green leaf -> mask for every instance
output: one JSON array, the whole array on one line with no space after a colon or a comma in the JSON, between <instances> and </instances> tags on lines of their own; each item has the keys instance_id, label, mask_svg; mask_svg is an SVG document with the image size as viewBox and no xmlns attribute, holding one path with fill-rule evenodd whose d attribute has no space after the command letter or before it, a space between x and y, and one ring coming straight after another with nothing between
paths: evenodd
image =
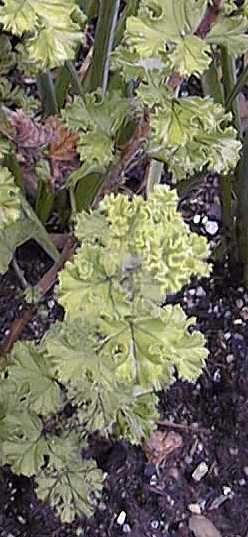
<instances>
[{"instance_id":1,"label":"green leaf","mask_svg":"<svg viewBox=\"0 0 248 537\"><path fill-rule=\"evenodd\" d=\"M131 50L134 50L142 59L153 58L160 58L162 62L166 63L170 66L170 70L178 72L181 75L185 76L195 73L203 73L208 67L211 60L210 55L210 46L199 38L193 35L204 14L207 4L206 0L141 0L137 17L128 17L127 22L126 40Z\"/></svg>"},{"instance_id":2,"label":"green leaf","mask_svg":"<svg viewBox=\"0 0 248 537\"><path fill-rule=\"evenodd\" d=\"M32 343L27 342L17 343L14 348L12 354L12 360L8 372L10 381L13 381L16 385L19 392L27 399L28 407L35 412L44 416L49 416L59 409L60 401L60 389L52 375L50 362L48 358L37 346Z\"/></svg>"},{"instance_id":3,"label":"green leaf","mask_svg":"<svg viewBox=\"0 0 248 537\"><path fill-rule=\"evenodd\" d=\"M0 228L6 225L14 223L20 216L21 208L20 189L16 185L13 177L8 168L2 167L0 170Z\"/></svg>"},{"instance_id":4,"label":"green leaf","mask_svg":"<svg viewBox=\"0 0 248 537\"><path fill-rule=\"evenodd\" d=\"M120 91L114 90L103 98L98 93L86 94L84 101L80 98L74 100L72 104L68 106L62 114L64 120L70 129L79 131L80 137L78 145L82 165L80 173L80 177L93 173L104 173L114 158L114 146L117 134L122 125L133 112L130 108L130 104L129 100L121 95ZM73 183L75 181L73 176Z\"/></svg>"},{"instance_id":5,"label":"green leaf","mask_svg":"<svg viewBox=\"0 0 248 537\"><path fill-rule=\"evenodd\" d=\"M82 40L82 36L79 24L73 21L73 14L76 8L76 4L75 0L46 0L41 3L39 0L23 0L20 5L20 0L4 0L4 4L1 8L0 15L0 22L2 23L4 30L18 36L25 34L29 36L26 42L26 47L31 61L37 62L42 70L53 68L64 63L65 60L74 58L75 49L78 43Z\"/></svg>"},{"instance_id":6,"label":"green leaf","mask_svg":"<svg viewBox=\"0 0 248 537\"><path fill-rule=\"evenodd\" d=\"M17 410L15 414L9 414L4 418L3 423L8 433L7 439L4 440L3 445L3 455L5 464L10 464L14 472L19 475L22 474L29 477L37 474L44 462L44 457L47 452L47 447L45 439L42 435L42 422L34 413L20 412Z\"/></svg>"},{"instance_id":7,"label":"green leaf","mask_svg":"<svg viewBox=\"0 0 248 537\"><path fill-rule=\"evenodd\" d=\"M52 243L46 230L23 195L20 193L20 189L15 186L14 180L7 168L1 168L0 175L0 248L1 252L0 263L0 273L6 272L9 264L17 247L23 244L31 238L35 239L44 249L50 257L56 261L59 257L59 253L53 243ZM1 177L1 170L3 174Z\"/></svg>"},{"instance_id":8,"label":"green leaf","mask_svg":"<svg viewBox=\"0 0 248 537\"><path fill-rule=\"evenodd\" d=\"M188 320L179 306L169 306L162 310L157 309L156 315L144 315L142 304L139 304L133 314L132 322L109 319L102 320L100 324L101 333L105 336L106 340L104 349L105 356L110 355L116 367L116 377L119 382L136 383L147 389L151 385L158 389L173 381L172 366L176 365L182 377L191 380L197 378L207 356L207 351L204 347L204 337L198 333L189 334L188 329L189 325L194 323L194 319Z\"/></svg>"},{"instance_id":9,"label":"green leaf","mask_svg":"<svg viewBox=\"0 0 248 537\"><path fill-rule=\"evenodd\" d=\"M187 173L191 175L205 167L223 174L236 167L240 153L241 145L237 139L237 131L228 125L231 119L231 114L225 114L221 105L215 103L209 98L190 97L178 99L163 99L157 106L151 116L152 134L150 144L150 151L151 155L167 163L170 169L178 179L184 179ZM147 89L140 88L139 93L146 103L147 97Z\"/></svg>"},{"instance_id":10,"label":"green leaf","mask_svg":"<svg viewBox=\"0 0 248 537\"><path fill-rule=\"evenodd\" d=\"M87 378L83 381L76 381L69 385L68 392L69 399L77 405L77 414L79 422L83 426L83 430L91 433L98 430L103 434L110 435L114 434L119 438L124 438L133 443L137 444L149 437L156 425L159 415L156 409L156 405L158 401L155 394L142 394L143 389L138 386L134 388L118 383L113 382L113 378L109 375L108 379L92 380Z\"/></svg>"},{"instance_id":11,"label":"green leaf","mask_svg":"<svg viewBox=\"0 0 248 537\"><path fill-rule=\"evenodd\" d=\"M94 461L90 460L89 461L81 460L81 450L82 448L76 435L70 434L59 438L55 438L50 442L49 462L46 468L36 477L38 498L43 501L49 501L61 518L62 522L71 523L76 516L88 515L92 515L92 493L98 494L102 488L102 472L98 470Z\"/></svg>"},{"instance_id":12,"label":"green leaf","mask_svg":"<svg viewBox=\"0 0 248 537\"><path fill-rule=\"evenodd\" d=\"M63 323L57 323L49 332L44 340L44 344L48 354L52 369L56 374L59 381L67 385L69 381L77 379L83 379L88 370L93 370L95 375L99 369L104 370L96 353L97 345L94 336L94 331L91 332L89 326L76 319L71 322L67 321Z\"/></svg>"},{"instance_id":13,"label":"green leaf","mask_svg":"<svg viewBox=\"0 0 248 537\"><path fill-rule=\"evenodd\" d=\"M236 15L234 16L219 16L217 22L213 26L209 33L207 34L206 39L210 44L225 46L230 54L234 56L241 55L248 50L248 37L247 33L248 27L248 19L241 15Z\"/></svg>"}]
</instances>

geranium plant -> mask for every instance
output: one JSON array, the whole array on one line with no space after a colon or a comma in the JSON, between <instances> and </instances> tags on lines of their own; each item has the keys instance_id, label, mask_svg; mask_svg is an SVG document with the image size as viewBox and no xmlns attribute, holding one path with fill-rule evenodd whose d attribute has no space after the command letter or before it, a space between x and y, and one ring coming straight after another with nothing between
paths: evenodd
<instances>
[{"instance_id":1,"label":"geranium plant","mask_svg":"<svg viewBox=\"0 0 248 537\"><path fill-rule=\"evenodd\" d=\"M208 276L209 270L207 241L189 231L177 210L177 193L159 184L165 164L177 183L204 172L216 172L222 176L222 203L230 233L234 223L230 203L231 181L227 176L235 174L242 146L236 96L245 82L245 75L235 82L234 60L248 50L247 2L238 8L235 2L214 0L127 0L123 8L119 0L84 1L36 0L3 0L0 11L4 55L0 65L2 96L0 135L0 219L1 273L6 271L17 247L33 237L54 260L56 269L64 265L45 225L55 213L60 224L67 223L78 244L76 252L59 274L58 299L65 309L65 320L52 326L40 343L17 343L2 365L0 389L1 464L10 464L15 473L35 477L38 498L49 501L65 522L92 511L92 492L102 490L102 475L94 461L81 458L91 431L141 444L157 425L157 391L166 388L175 379L175 370L182 378L193 381L199 376L207 356L204 338L179 306L161 306L166 294L178 291L195 275ZM144 197L122 192L128 174L137 163L144 166ZM31 98L24 90L5 82L9 64L22 80L23 73L32 80L36 90ZM202 81L202 97L183 94L182 85L192 74ZM238 228L246 231L243 207L241 203ZM91 47L90 23L97 20ZM247 262L241 247L242 262ZM82 52L87 54L82 64Z\"/></svg>"}]
</instances>

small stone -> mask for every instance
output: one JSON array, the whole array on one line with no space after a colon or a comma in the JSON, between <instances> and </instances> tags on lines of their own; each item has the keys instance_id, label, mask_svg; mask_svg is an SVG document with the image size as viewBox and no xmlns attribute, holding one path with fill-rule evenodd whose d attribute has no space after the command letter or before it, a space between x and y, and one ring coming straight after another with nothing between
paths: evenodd
<instances>
[{"instance_id":1,"label":"small stone","mask_svg":"<svg viewBox=\"0 0 248 537\"><path fill-rule=\"evenodd\" d=\"M151 477L150 481L150 485L153 486L157 484L157 478L156 474L153 474Z\"/></svg>"},{"instance_id":2,"label":"small stone","mask_svg":"<svg viewBox=\"0 0 248 537\"><path fill-rule=\"evenodd\" d=\"M196 481L198 482L199 481L208 473L208 466L205 462L201 462L196 468L192 474L192 478Z\"/></svg>"},{"instance_id":3,"label":"small stone","mask_svg":"<svg viewBox=\"0 0 248 537\"><path fill-rule=\"evenodd\" d=\"M159 521L157 520L153 520L151 523L152 530L153 529L158 529L160 524L159 525Z\"/></svg>"},{"instance_id":4,"label":"small stone","mask_svg":"<svg viewBox=\"0 0 248 537\"><path fill-rule=\"evenodd\" d=\"M194 214L193 221L195 224L199 224L201 220L201 215L197 214L195 216Z\"/></svg>"},{"instance_id":5,"label":"small stone","mask_svg":"<svg viewBox=\"0 0 248 537\"><path fill-rule=\"evenodd\" d=\"M126 513L125 511L121 511L116 521L118 525L122 526L125 522L126 518Z\"/></svg>"},{"instance_id":6,"label":"small stone","mask_svg":"<svg viewBox=\"0 0 248 537\"><path fill-rule=\"evenodd\" d=\"M221 379L221 373L219 369L218 369L214 372L213 377L213 382L218 383L220 383Z\"/></svg>"},{"instance_id":7,"label":"small stone","mask_svg":"<svg viewBox=\"0 0 248 537\"><path fill-rule=\"evenodd\" d=\"M239 319L235 319L233 322L233 324L238 325L242 325L243 324L243 320L238 318Z\"/></svg>"},{"instance_id":8,"label":"small stone","mask_svg":"<svg viewBox=\"0 0 248 537\"><path fill-rule=\"evenodd\" d=\"M235 360L235 358L233 354L228 354L226 357L226 362L230 364L231 363Z\"/></svg>"},{"instance_id":9,"label":"small stone","mask_svg":"<svg viewBox=\"0 0 248 537\"><path fill-rule=\"evenodd\" d=\"M129 524L124 524L123 527L123 533L129 533L131 532L131 528L130 528Z\"/></svg>"},{"instance_id":10,"label":"small stone","mask_svg":"<svg viewBox=\"0 0 248 537\"><path fill-rule=\"evenodd\" d=\"M228 486L224 486L223 489L223 493L225 496L230 495L232 491L230 487Z\"/></svg>"},{"instance_id":11,"label":"small stone","mask_svg":"<svg viewBox=\"0 0 248 537\"><path fill-rule=\"evenodd\" d=\"M243 478L242 477L239 481L239 485L243 487L244 486L246 485L246 480Z\"/></svg>"},{"instance_id":12,"label":"small stone","mask_svg":"<svg viewBox=\"0 0 248 537\"><path fill-rule=\"evenodd\" d=\"M216 221L208 220L208 221L205 225L205 229L209 235L213 236L218 232L219 228L219 226L217 222Z\"/></svg>"},{"instance_id":13,"label":"small stone","mask_svg":"<svg viewBox=\"0 0 248 537\"><path fill-rule=\"evenodd\" d=\"M229 451L232 456L237 456L239 451L238 448L234 447L236 448L230 448Z\"/></svg>"},{"instance_id":14,"label":"small stone","mask_svg":"<svg viewBox=\"0 0 248 537\"><path fill-rule=\"evenodd\" d=\"M20 514L17 518L19 522L23 525L27 524L26 523L26 521Z\"/></svg>"},{"instance_id":15,"label":"small stone","mask_svg":"<svg viewBox=\"0 0 248 537\"><path fill-rule=\"evenodd\" d=\"M243 304L244 304L242 299L237 299L236 302L237 307L240 309L242 308Z\"/></svg>"},{"instance_id":16,"label":"small stone","mask_svg":"<svg viewBox=\"0 0 248 537\"><path fill-rule=\"evenodd\" d=\"M189 511L190 511L195 514L201 514L201 508L199 504L195 503L191 504L189 504L188 507Z\"/></svg>"}]
</instances>

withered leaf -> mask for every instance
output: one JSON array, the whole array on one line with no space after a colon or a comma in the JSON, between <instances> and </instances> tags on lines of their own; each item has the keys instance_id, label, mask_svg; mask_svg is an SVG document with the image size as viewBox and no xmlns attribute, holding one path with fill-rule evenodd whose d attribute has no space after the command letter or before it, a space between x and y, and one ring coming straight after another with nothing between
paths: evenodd
<instances>
[{"instance_id":1,"label":"withered leaf","mask_svg":"<svg viewBox=\"0 0 248 537\"><path fill-rule=\"evenodd\" d=\"M167 432L155 431L148 440L143 446L144 452L149 462L155 464L161 464L165 463L168 457L172 453L177 449L182 447L183 443L182 437L177 433L173 431Z\"/></svg>"},{"instance_id":2,"label":"withered leaf","mask_svg":"<svg viewBox=\"0 0 248 537\"><path fill-rule=\"evenodd\" d=\"M67 161L72 160L76 157L77 153L77 142L79 138L78 133L72 133L66 126L61 123L57 117L54 116L47 119L46 124L54 133L54 137L49 146L49 158L54 160L61 161Z\"/></svg>"}]
</instances>

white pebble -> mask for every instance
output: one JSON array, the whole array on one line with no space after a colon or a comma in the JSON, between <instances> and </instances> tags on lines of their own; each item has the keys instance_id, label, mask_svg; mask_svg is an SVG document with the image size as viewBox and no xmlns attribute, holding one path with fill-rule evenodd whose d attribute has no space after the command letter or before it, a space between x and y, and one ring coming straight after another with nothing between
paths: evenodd
<instances>
[{"instance_id":1,"label":"white pebble","mask_svg":"<svg viewBox=\"0 0 248 537\"><path fill-rule=\"evenodd\" d=\"M205 462L201 462L196 468L192 474L192 478L196 481L199 481L207 474L208 470L208 466Z\"/></svg>"},{"instance_id":2,"label":"white pebble","mask_svg":"<svg viewBox=\"0 0 248 537\"><path fill-rule=\"evenodd\" d=\"M189 503L188 508L192 513L197 514L201 514L201 508L199 504L195 503L191 504L190 505Z\"/></svg>"},{"instance_id":3,"label":"white pebble","mask_svg":"<svg viewBox=\"0 0 248 537\"><path fill-rule=\"evenodd\" d=\"M195 216L194 214L193 221L195 224L199 224L201 220L201 216L198 214L196 214Z\"/></svg>"},{"instance_id":4,"label":"white pebble","mask_svg":"<svg viewBox=\"0 0 248 537\"><path fill-rule=\"evenodd\" d=\"M122 526L124 523L126 519L126 513L125 511L121 511L118 517L116 522L118 522L116 523Z\"/></svg>"},{"instance_id":5,"label":"white pebble","mask_svg":"<svg viewBox=\"0 0 248 537\"><path fill-rule=\"evenodd\" d=\"M205 230L206 230L208 234L213 236L218 232L219 228L218 223L215 221L213 221L209 220L205 225Z\"/></svg>"}]
</instances>

